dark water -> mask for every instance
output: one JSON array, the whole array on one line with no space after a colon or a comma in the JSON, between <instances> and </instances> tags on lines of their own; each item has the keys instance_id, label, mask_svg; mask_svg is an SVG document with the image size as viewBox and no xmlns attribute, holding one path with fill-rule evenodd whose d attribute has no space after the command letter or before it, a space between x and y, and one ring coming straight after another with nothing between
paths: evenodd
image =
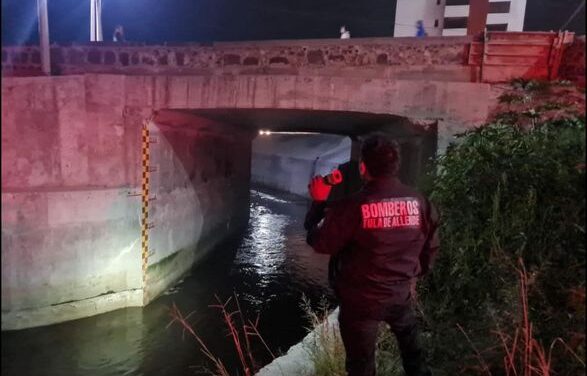
<instances>
[{"instance_id":1,"label":"dark water","mask_svg":"<svg viewBox=\"0 0 587 376\"><path fill-rule=\"evenodd\" d=\"M300 307L301 297L305 293L315 304L322 295L331 298L327 285L327 257L316 254L305 244L305 235L302 223L307 207L306 201L279 193L253 190L251 194L250 219L248 228L242 235L228 241L215 249L213 256L197 267L179 283L145 308L128 308L88 318L50 326L2 333L2 375L34 375L59 376L82 375L185 375L202 374L203 367L210 366L192 337L183 334L180 326L176 324L166 327L170 321L169 308L174 302L185 315L194 311L189 320L195 330L214 354L223 359L232 374L239 374L233 344L226 336L227 332L217 310L208 306L216 303L215 294L224 301L236 292L246 317L254 320L259 313L259 330L274 353L284 352L306 334L306 320ZM257 357L263 364L271 360L267 354L257 349Z\"/></svg>"}]
</instances>

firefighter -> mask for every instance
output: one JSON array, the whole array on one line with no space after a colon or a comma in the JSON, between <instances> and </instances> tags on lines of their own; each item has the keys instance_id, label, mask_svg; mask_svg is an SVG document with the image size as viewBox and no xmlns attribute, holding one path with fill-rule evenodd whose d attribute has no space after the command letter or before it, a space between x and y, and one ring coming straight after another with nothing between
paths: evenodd
<instances>
[{"instance_id":1,"label":"firefighter","mask_svg":"<svg viewBox=\"0 0 587 376\"><path fill-rule=\"evenodd\" d=\"M349 376L372 376L376 375L375 362L375 349L379 323L386 322L396 337L401 355L403 367L407 376L418 376L431 375L424 358L423 350L419 342L417 323L413 308L416 280L429 272L439 248L438 230L438 214L427 198L413 189L401 183L398 177L400 162L399 147L396 142L380 135L374 135L364 141L361 150L360 172L365 184L359 192L345 199L325 206L331 189L320 176L313 178L309 185L309 192L313 201L304 224L307 231L307 242L318 253L329 254L336 258L337 269L334 273L334 290L340 304L339 323L346 354L346 369Z\"/></svg>"}]
</instances>

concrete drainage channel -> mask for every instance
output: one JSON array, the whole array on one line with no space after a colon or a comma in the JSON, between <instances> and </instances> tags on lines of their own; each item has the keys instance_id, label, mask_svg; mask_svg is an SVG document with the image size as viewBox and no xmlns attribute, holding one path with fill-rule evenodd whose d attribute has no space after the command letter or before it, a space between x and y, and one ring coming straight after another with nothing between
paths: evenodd
<instances>
[{"instance_id":1,"label":"concrete drainage channel","mask_svg":"<svg viewBox=\"0 0 587 376\"><path fill-rule=\"evenodd\" d=\"M320 333L324 333L329 331L339 333L338 314L339 310L338 306L327 318L323 323L318 326L311 332L299 343L291 347L286 354L275 359L256 373L255 376L290 376L297 375L310 376L314 374L315 370L310 354L312 347L314 347L319 339Z\"/></svg>"}]
</instances>

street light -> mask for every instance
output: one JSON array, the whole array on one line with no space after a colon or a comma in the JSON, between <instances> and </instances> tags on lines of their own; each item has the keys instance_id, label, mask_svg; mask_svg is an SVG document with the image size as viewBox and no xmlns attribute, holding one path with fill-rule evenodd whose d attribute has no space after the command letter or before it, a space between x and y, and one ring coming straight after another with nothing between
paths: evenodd
<instances>
[{"instance_id":1,"label":"street light","mask_svg":"<svg viewBox=\"0 0 587 376\"><path fill-rule=\"evenodd\" d=\"M49 33L48 14L48 9L47 0L37 0L37 8L39 23L39 36L42 72L46 75L50 75L51 70L50 55ZM90 37L90 41L103 41L102 24L101 20L102 0L91 0L91 14Z\"/></svg>"},{"instance_id":2,"label":"street light","mask_svg":"<svg viewBox=\"0 0 587 376\"><path fill-rule=\"evenodd\" d=\"M103 41L102 22L101 18L102 4L102 0L91 0L91 7L90 11L91 15L90 26L90 41L95 42L99 42Z\"/></svg>"},{"instance_id":3,"label":"street light","mask_svg":"<svg viewBox=\"0 0 587 376\"><path fill-rule=\"evenodd\" d=\"M37 0L37 7L39 23L39 36L41 59L41 64L42 72L46 75L50 75L50 57L49 36L48 13L47 0Z\"/></svg>"}]
</instances>

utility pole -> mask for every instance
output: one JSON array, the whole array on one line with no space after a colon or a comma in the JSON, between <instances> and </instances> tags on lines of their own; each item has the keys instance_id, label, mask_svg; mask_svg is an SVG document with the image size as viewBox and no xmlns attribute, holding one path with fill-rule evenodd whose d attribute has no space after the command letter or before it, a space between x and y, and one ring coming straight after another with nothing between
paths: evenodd
<instances>
[{"instance_id":1,"label":"utility pole","mask_svg":"<svg viewBox=\"0 0 587 376\"><path fill-rule=\"evenodd\" d=\"M51 71L50 54L49 36L48 13L47 0L37 0L37 5L39 25L39 38L40 44L41 60L42 72L46 75L50 75Z\"/></svg>"},{"instance_id":2,"label":"utility pole","mask_svg":"<svg viewBox=\"0 0 587 376\"><path fill-rule=\"evenodd\" d=\"M91 8L90 11L91 15L90 26L90 41L95 42L99 42L103 41L102 22L101 18L101 14L102 6L101 7L102 0L91 0L90 4Z\"/></svg>"}]
</instances>

